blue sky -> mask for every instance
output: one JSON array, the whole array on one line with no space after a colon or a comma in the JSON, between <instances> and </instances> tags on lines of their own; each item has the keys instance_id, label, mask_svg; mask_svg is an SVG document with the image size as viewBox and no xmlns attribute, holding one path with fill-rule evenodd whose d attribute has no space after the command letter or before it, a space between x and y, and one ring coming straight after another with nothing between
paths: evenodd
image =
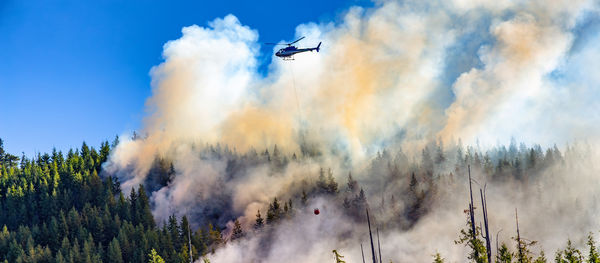
<instances>
[{"instance_id":1,"label":"blue sky","mask_svg":"<svg viewBox=\"0 0 600 263\"><path fill-rule=\"evenodd\" d=\"M335 21L343 11L352 5L371 5L363 0L345 1L340 0L326 1L312 0L300 1L56 1L23 1L1 0L0 5L0 109L0 137L4 140L6 149L13 154L24 152L28 157L37 152L49 152L53 147L65 151L72 147L79 147L82 141L97 147L102 140L113 140L115 135L138 128L144 115L144 102L151 93L149 71L151 67L160 64L162 47L165 42L181 37L181 27L196 24L204 27L207 22L231 13L237 16L243 24L259 31L259 42L270 42L293 38L295 27L301 23ZM268 61L272 47L262 47L262 61Z\"/></svg>"}]
</instances>

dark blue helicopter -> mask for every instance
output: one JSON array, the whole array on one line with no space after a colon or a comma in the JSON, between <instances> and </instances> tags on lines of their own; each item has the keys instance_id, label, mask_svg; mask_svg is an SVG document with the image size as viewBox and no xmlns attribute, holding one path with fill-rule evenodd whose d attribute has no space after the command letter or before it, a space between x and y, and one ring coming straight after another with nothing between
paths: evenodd
<instances>
[{"instance_id":1,"label":"dark blue helicopter","mask_svg":"<svg viewBox=\"0 0 600 263\"><path fill-rule=\"evenodd\" d=\"M265 44L272 45L287 45L287 47L281 49L276 52L275 55L285 60L293 60L292 56L299 53L316 50L318 53L320 49L321 42L319 42L318 46L314 48L300 48L300 49L295 46L293 46L293 44L305 38L306 37L302 37L290 43L279 44L275 43L267 43Z\"/></svg>"}]
</instances>

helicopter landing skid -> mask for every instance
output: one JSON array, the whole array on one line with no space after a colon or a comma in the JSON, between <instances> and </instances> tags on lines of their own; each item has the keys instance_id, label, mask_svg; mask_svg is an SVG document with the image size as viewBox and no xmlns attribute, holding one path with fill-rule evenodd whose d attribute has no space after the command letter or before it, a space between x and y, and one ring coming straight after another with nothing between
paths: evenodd
<instances>
[{"instance_id":1,"label":"helicopter landing skid","mask_svg":"<svg viewBox=\"0 0 600 263\"><path fill-rule=\"evenodd\" d=\"M283 60L286 61L291 61L296 60L292 57L284 57Z\"/></svg>"}]
</instances>

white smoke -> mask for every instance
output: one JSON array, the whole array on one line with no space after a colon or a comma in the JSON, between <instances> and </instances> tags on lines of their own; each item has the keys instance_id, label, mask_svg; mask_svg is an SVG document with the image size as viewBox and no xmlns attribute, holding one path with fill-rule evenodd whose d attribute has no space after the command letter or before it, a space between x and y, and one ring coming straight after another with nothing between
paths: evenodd
<instances>
[{"instance_id":1,"label":"white smoke","mask_svg":"<svg viewBox=\"0 0 600 263\"><path fill-rule=\"evenodd\" d=\"M596 30L591 37L581 33L580 25L600 12L597 1L449 1L378 1L372 9L350 8L341 20L323 24L308 23L296 27L296 36L306 36L300 46L313 46L322 41L321 53L300 54L291 62L274 59L265 78L257 73L258 34L232 15L216 19L206 27L192 26L183 28L181 37L164 45L164 62L151 70L153 94L147 103L148 114L141 132L143 139L123 141L105 166L107 171L120 177L125 190L144 182L156 157L172 160L176 175L170 183L153 193L154 214L160 221L173 213L180 215L192 212L223 193L231 196L231 203L224 202L230 213L241 217L244 227L249 228L257 209L263 210L273 197L292 198L320 167L332 167L341 183L346 170L354 170L371 195L384 188L363 169L373 155L385 148L402 148L412 156L418 156L422 147L439 138L451 146L456 137L471 145L480 144L484 149L514 137L529 144L562 145L575 140L597 143L600 119L599 89L600 49ZM263 262L322 262L331 259L331 249L336 248L355 261L360 255L356 239L365 240L365 228L347 223L337 208L331 207L322 216L316 217L301 213L271 230L275 240L267 255L258 255L262 233L227 245L212 256L215 262L237 262L252 259ZM408 231L388 231L381 233L385 243L381 248L393 261L424 262L437 250L453 261L464 259L464 249L451 243L463 221L465 182L464 177L439 193L430 213ZM501 207L502 213L494 213L494 224L508 231L512 228L512 210L515 203L523 204L523 229L535 229L536 233L523 231L534 239L548 239L547 250L559 247L549 232L534 225L540 218L527 218L534 214L558 215L552 208L565 207L573 201L593 203L594 190L589 188L594 169L573 164L580 169L573 185L578 193L561 185L563 171L548 171L549 179L535 186L514 187L518 183L490 186L488 199L491 207ZM277 146L285 155L298 154L308 145L322 154L316 160L293 163L280 172L261 165L234 179L226 178L227 163L202 157L200 151L206 144L219 144L238 154ZM566 226L568 217L543 218L544 223L560 229L560 241L571 229ZM545 192L536 196L546 204L529 200L530 196L518 192L534 191L543 187L563 193L559 196ZM578 227L598 227L595 223L583 222ZM326 206L328 201L319 199L313 205ZM584 217L592 218L596 211Z\"/></svg>"}]
</instances>

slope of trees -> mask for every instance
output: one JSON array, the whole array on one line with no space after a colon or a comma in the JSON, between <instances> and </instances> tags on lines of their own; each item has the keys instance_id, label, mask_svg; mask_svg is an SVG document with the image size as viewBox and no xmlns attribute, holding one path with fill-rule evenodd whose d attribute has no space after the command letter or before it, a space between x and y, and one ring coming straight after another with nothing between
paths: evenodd
<instances>
[{"instance_id":1,"label":"slope of trees","mask_svg":"<svg viewBox=\"0 0 600 263\"><path fill-rule=\"evenodd\" d=\"M102 172L102 165L118 142L118 137L113 143L103 142L98 150L83 143L79 149L70 150L67 154L54 150L49 154L39 154L32 159L7 153L0 144L0 262L163 262L190 262L190 250L194 261L223 244L247 236L292 217L299 208L305 207L311 198L324 197L345 210L352 221L363 222L365 208L385 210L394 217L386 220L387 227L409 228L427 213L439 187L439 180L465 174L468 165L491 180L512 179L526 181L536 177L549 167L564 164L565 155L575 154L568 148L564 155L555 147L544 150L539 146L528 147L512 142L508 147L500 146L482 152L476 147L463 147L460 143L444 147L440 142L427 145L420 153L420 158L411 159L401 151L382 150L363 171L358 171L360 180L354 178L352 172L322 168L304 183L301 192L291 193L283 199L274 195L271 203L257 214L252 229L244 229L234 213L193 219L202 227L193 230L187 217L178 218L173 215L164 222L154 222L148 194L156 189L169 183L176 176L172 161L157 158L145 182L136 189L121 189L120 181ZM271 174L283 172L288 164L294 162L301 163L318 155L295 154L287 155L275 147L257 153L255 149L241 155L227 146L208 145L200 151L202 158L223 160L227 163L226 178L233 179L256 166L267 165ZM547 262L545 254L533 255L527 250L531 243L520 243L514 246L503 244L495 254L494 262ZM553 259L558 262L600 262L594 239L589 235L589 253L581 252L568 242L565 249L558 251ZM487 263L485 242L478 237L480 229L476 227L475 234L471 229L463 230L457 241L472 250L470 261ZM381 189L381 199L368 203L364 185L384 185L390 189ZM223 236L221 231L229 221L234 223L229 235ZM436 254L435 262L444 262L443 255Z\"/></svg>"},{"instance_id":2,"label":"slope of trees","mask_svg":"<svg viewBox=\"0 0 600 263\"><path fill-rule=\"evenodd\" d=\"M83 143L80 149L70 150L66 155L55 150L50 154L38 154L33 160L23 156L19 158L5 152L0 141L0 262L149 262L160 262L162 257L167 262L189 262L189 244L191 240L193 257L195 260L220 239L220 231L209 226L189 234L190 226L186 216L179 221L173 216L161 226L157 226L152 215L149 200L144 186L140 185L138 189L132 189L127 196L121 191L119 181L111 177L101 179L98 175L102 170L101 164L108 158L111 148L108 142L103 142L98 150Z\"/></svg>"}]
</instances>

